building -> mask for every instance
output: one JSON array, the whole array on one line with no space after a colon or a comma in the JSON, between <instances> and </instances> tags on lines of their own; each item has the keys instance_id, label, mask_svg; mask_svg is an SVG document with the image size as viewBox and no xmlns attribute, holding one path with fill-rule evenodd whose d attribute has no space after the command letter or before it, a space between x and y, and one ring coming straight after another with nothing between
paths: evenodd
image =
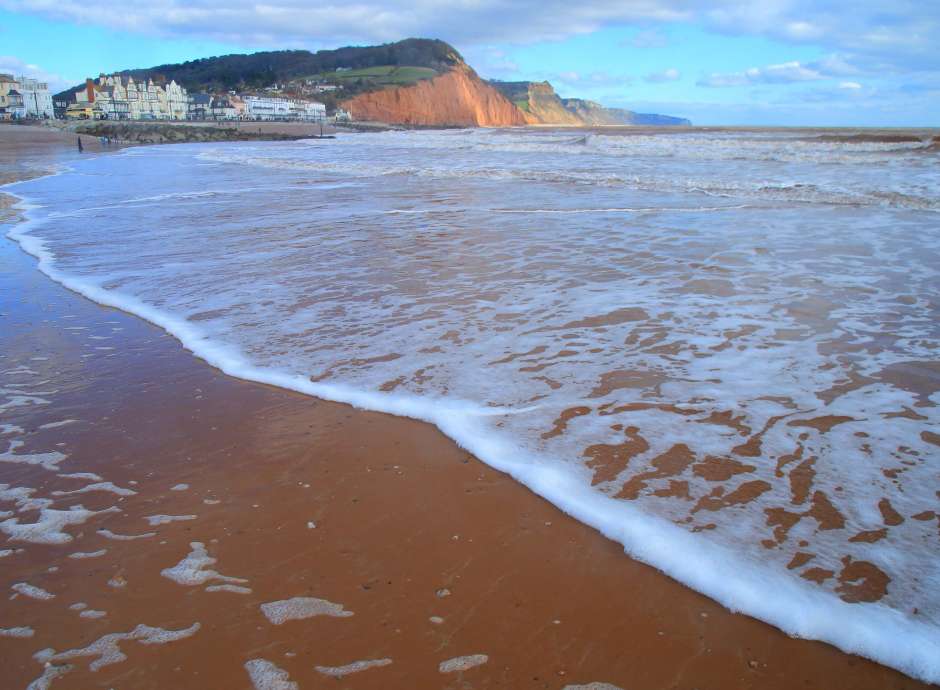
<instances>
[{"instance_id":1,"label":"building","mask_svg":"<svg viewBox=\"0 0 940 690\"><path fill-rule=\"evenodd\" d=\"M165 87L166 100L169 119L180 120L185 120L188 116L188 97L186 89L176 83L175 80L171 80Z\"/></svg>"},{"instance_id":2,"label":"building","mask_svg":"<svg viewBox=\"0 0 940 690\"><path fill-rule=\"evenodd\" d=\"M228 98L216 96L212 98L211 110L211 114L214 119L219 120L233 120L237 119L237 112L234 104Z\"/></svg>"},{"instance_id":3,"label":"building","mask_svg":"<svg viewBox=\"0 0 940 690\"><path fill-rule=\"evenodd\" d=\"M75 93L76 104L96 104L103 117L110 119L153 120L181 120L189 118L189 99L186 90L174 81L166 83L150 79L138 80L126 75L101 75L97 81L87 78L85 88Z\"/></svg>"},{"instance_id":4,"label":"building","mask_svg":"<svg viewBox=\"0 0 940 690\"><path fill-rule=\"evenodd\" d=\"M324 121L326 114L325 105L318 102L276 97L247 96L243 98L245 105L245 115L247 119L256 120L287 120L310 121Z\"/></svg>"},{"instance_id":5,"label":"building","mask_svg":"<svg viewBox=\"0 0 940 690\"><path fill-rule=\"evenodd\" d=\"M0 120L9 120L26 118L26 109L23 96L21 92L19 83L12 75L6 74L0 74Z\"/></svg>"},{"instance_id":6,"label":"building","mask_svg":"<svg viewBox=\"0 0 940 690\"><path fill-rule=\"evenodd\" d=\"M295 119L311 122L323 122L326 118L326 108L324 104L313 101L307 101L293 100L291 106L292 113Z\"/></svg>"},{"instance_id":7,"label":"building","mask_svg":"<svg viewBox=\"0 0 940 690\"><path fill-rule=\"evenodd\" d=\"M18 89L23 98L26 117L46 119L55 117L52 96L47 83L23 76L17 78L19 85Z\"/></svg>"},{"instance_id":8,"label":"building","mask_svg":"<svg viewBox=\"0 0 940 690\"><path fill-rule=\"evenodd\" d=\"M246 106L246 118L254 120L277 120L290 118L290 105L288 99L275 97L245 96L243 99Z\"/></svg>"},{"instance_id":9,"label":"building","mask_svg":"<svg viewBox=\"0 0 940 690\"><path fill-rule=\"evenodd\" d=\"M98 103L91 103L87 102L76 102L69 105L65 111L64 115L66 119L74 119L89 120L106 119Z\"/></svg>"},{"instance_id":10,"label":"building","mask_svg":"<svg viewBox=\"0 0 940 690\"><path fill-rule=\"evenodd\" d=\"M205 120L212 117L212 98L209 94L201 93L189 94L188 113L189 120Z\"/></svg>"}]
</instances>

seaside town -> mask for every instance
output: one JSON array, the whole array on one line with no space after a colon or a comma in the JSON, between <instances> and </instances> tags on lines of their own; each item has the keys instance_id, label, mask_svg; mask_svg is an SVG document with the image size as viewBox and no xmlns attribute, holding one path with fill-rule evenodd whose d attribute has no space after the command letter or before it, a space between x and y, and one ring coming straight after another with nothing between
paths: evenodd
<instances>
[{"instance_id":1,"label":"seaside town","mask_svg":"<svg viewBox=\"0 0 940 690\"><path fill-rule=\"evenodd\" d=\"M327 120L326 105L315 100L267 94L248 94L231 91L224 94L191 93L173 80L149 79L139 81L128 75L101 75L96 79L87 79L84 88L53 96L47 83L26 77L0 73L0 121L36 119L88 120L199 121L278 121L323 122ZM340 108L330 118L336 121L349 121L349 114ZM279 90L276 83L270 90L276 94ZM327 90L331 85L321 85L320 90Z\"/></svg>"}]
</instances>

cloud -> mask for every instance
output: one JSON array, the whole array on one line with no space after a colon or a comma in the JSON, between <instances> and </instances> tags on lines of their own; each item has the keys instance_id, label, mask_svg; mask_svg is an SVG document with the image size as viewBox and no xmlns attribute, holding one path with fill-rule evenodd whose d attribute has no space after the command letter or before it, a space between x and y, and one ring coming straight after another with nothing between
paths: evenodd
<instances>
[{"instance_id":1,"label":"cloud","mask_svg":"<svg viewBox=\"0 0 940 690\"><path fill-rule=\"evenodd\" d=\"M794 61L759 68L754 67L741 72L727 73L713 73L699 80L697 84L701 86L717 88L761 84L784 84L797 82L818 81L827 77L814 67Z\"/></svg>"},{"instance_id":2,"label":"cloud","mask_svg":"<svg viewBox=\"0 0 940 690\"><path fill-rule=\"evenodd\" d=\"M26 62L15 56L0 55L0 73L10 74L15 77L22 76L30 77L48 83L50 90L56 92L73 84L76 80L65 79L58 74L48 72L38 65Z\"/></svg>"},{"instance_id":3,"label":"cloud","mask_svg":"<svg viewBox=\"0 0 940 690\"><path fill-rule=\"evenodd\" d=\"M472 47L464 51L464 56L477 72L491 79L510 80L518 75L520 71L519 65L503 50L493 46L486 46L481 48Z\"/></svg>"},{"instance_id":4,"label":"cloud","mask_svg":"<svg viewBox=\"0 0 940 690\"><path fill-rule=\"evenodd\" d=\"M633 48L660 47L665 40L662 29L681 21L731 35L757 35L795 43L813 43L831 52L849 55L893 69L940 68L940 3L933 0L770 0L763 2L748 0L584 0L574 3L569 0L408 0L359 0L353 3L325 0L319 4L303 0L127 0L116 7L111 0L0 0L0 8L78 23L104 25L118 30L169 36L195 36L243 45L270 46L303 45L308 47L391 41L411 36L441 37L465 49L473 46L532 43L565 38L613 26L643 27L633 39Z\"/></svg>"},{"instance_id":5,"label":"cloud","mask_svg":"<svg viewBox=\"0 0 940 690\"><path fill-rule=\"evenodd\" d=\"M665 70L649 74L645 77L645 81L652 83L660 83L678 80L681 76L680 72L674 68L670 68Z\"/></svg>"},{"instance_id":6,"label":"cloud","mask_svg":"<svg viewBox=\"0 0 940 690\"><path fill-rule=\"evenodd\" d=\"M853 90L858 90L862 88L862 85L857 82L848 81L844 81L839 84L838 88L842 89Z\"/></svg>"}]
</instances>

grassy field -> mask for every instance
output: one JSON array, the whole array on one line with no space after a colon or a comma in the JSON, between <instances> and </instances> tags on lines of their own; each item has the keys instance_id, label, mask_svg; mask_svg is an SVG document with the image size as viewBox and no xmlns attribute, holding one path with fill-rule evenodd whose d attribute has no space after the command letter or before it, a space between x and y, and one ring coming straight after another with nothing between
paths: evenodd
<instances>
[{"instance_id":1,"label":"grassy field","mask_svg":"<svg viewBox=\"0 0 940 690\"><path fill-rule=\"evenodd\" d=\"M438 75L437 71L431 68L421 67L387 65L354 70L327 72L314 75L310 78L328 82L343 83L361 79L374 85L380 86L389 85L405 85L412 84L425 79L430 79Z\"/></svg>"}]
</instances>

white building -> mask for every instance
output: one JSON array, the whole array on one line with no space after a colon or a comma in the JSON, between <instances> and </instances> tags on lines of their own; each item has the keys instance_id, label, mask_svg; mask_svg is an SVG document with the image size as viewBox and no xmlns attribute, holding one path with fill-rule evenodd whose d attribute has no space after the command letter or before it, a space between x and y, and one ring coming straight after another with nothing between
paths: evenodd
<instances>
[{"instance_id":1,"label":"white building","mask_svg":"<svg viewBox=\"0 0 940 690\"><path fill-rule=\"evenodd\" d=\"M294 119L313 122L324 121L326 117L326 108L324 104L312 101L306 101L294 100L291 105L292 115Z\"/></svg>"},{"instance_id":2,"label":"white building","mask_svg":"<svg viewBox=\"0 0 940 690\"><path fill-rule=\"evenodd\" d=\"M54 112L52 96L49 90L48 84L25 76L20 76L17 80L19 86L18 90L22 96L26 117L43 118L54 118Z\"/></svg>"},{"instance_id":3,"label":"white building","mask_svg":"<svg viewBox=\"0 0 940 690\"><path fill-rule=\"evenodd\" d=\"M289 99L276 97L245 96L243 99L246 107L246 115L249 119L264 120L289 119L291 115L290 103Z\"/></svg>"},{"instance_id":4,"label":"white building","mask_svg":"<svg viewBox=\"0 0 940 690\"><path fill-rule=\"evenodd\" d=\"M248 119L263 120L285 120L318 121L325 119L326 112L324 104L316 102L276 97L244 96L245 110L245 115Z\"/></svg>"}]
</instances>

